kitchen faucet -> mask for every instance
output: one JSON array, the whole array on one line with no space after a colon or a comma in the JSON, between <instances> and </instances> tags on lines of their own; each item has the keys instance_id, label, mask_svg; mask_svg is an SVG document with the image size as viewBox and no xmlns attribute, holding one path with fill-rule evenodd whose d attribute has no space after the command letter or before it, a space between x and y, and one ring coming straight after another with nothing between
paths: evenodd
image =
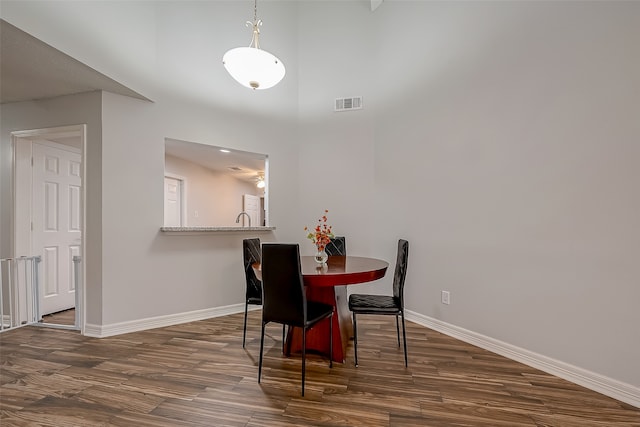
<instances>
[{"instance_id":1,"label":"kitchen faucet","mask_svg":"<svg viewBox=\"0 0 640 427\"><path fill-rule=\"evenodd\" d=\"M247 212L243 211L238 214L238 215L235 222L238 223L240 222L240 219L242 215L246 215L248 219L248 226L251 227L251 218L249 214Z\"/></svg>"}]
</instances>

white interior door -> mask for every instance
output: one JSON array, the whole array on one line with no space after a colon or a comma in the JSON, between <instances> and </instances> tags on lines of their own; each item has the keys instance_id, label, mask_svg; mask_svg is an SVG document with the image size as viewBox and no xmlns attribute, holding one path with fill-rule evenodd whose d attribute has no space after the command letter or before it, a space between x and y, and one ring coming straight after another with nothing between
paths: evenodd
<instances>
[{"instance_id":1,"label":"white interior door","mask_svg":"<svg viewBox=\"0 0 640 427\"><path fill-rule=\"evenodd\" d=\"M260 226L260 197L248 194L243 194L243 211L249 215L251 219L251 226ZM243 226L245 225L245 221L246 217L242 215L243 222Z\"/></svg>"},{"instance_id":2,"label":"white interior door","mask_svg":"<svg viewBox=\"0 0 640 427\"><path fill-rule=\"evenodd\" d=\"M178 179L170 177L165 177L164 182L164 225L168 227L176 227L183 226L182 209L182 182Z\"/></svg>"},{"instance_id":3,"label":"white interior door","mask_svg":"<svg viewBox=\"0 0 640 427\"><path fill-rule=\"evenodd\" d=\"M76 286L73 273L73 257L81 255L81 159L80 150L58 144L33 142L33 200L32 241L34 253L42 255L41 292L40 308L43 315L75 307L75 294Z\"/></svg>"}]
</instances>

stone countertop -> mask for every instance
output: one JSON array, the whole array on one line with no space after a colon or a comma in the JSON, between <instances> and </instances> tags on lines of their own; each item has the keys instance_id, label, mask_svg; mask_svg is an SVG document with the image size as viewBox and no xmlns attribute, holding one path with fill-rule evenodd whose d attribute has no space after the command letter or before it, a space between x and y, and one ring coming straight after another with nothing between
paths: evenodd
<instances>
[{"instance_id":1,"label":"stone countertop","mask_svg":"<svg viewBox=\"0 0 640 427\"><path fill-rule=\"evenodd\" d=\"M174 234L196 234L200 233L207 234L212 233L235 232L264 232L276 230L276 227L266 227L262 226L242 227L240 226L236 227L212 226L195 226L193 227L162 227L159 229L163 232Z\"/></svg>"}]
</instances>

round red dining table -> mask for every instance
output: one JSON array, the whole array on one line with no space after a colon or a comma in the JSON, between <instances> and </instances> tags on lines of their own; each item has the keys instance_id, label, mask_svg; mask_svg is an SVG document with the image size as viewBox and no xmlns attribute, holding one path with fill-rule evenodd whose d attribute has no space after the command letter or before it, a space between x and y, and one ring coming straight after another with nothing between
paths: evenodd
<instances>
[{"instance_id":1,"label":"round red dining table","mask_svg":"<svg viewBox=\"0 0 640 427\"><path fill-rule=\"evenodd\" d=\"M326 303L335 306L335 314L333 318L333 351L332 360L342 363L345 359L348 342L353 333L353 328L350 313L348 309L346 286L374 281L383 278L389 265L386 261L373 258L353 256L330 256L325 265L318 265L313 256L300 256L301 268L307 299ZM318 324L308 331L306 339L307 351L314 351L329 356L329 318ZM299 352L302 346L301 328L289 328L285 345L286 353ZM253 267L257 277L261 279L260 264L256 263Z\"/></svg>"}]
</instances>

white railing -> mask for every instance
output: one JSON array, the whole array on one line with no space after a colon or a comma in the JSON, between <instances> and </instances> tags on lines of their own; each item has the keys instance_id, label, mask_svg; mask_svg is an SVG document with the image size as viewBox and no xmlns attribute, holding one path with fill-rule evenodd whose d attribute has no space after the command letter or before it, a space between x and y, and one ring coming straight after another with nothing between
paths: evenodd
<instances>
[{"instance_id":1,"label":"white railing","mask_svg":"<svg viewBox=\"0 0 640 427\"><path fill-rule=\"evenodd\" d=\"M73 325L53 323L49 320L47 320L47 316L39 315L39 322L33 325L53 328L73 330L79 330L80 328L79 316L81 311L80 307L81 283L82 274L81 269L81 256L72 256L73 268L73 272L74 294L75 300L74 321Z\"/></svg>"},{"instance_id":2,"label":"white railing","mask_svg":"<svg viewBox=\"0 0 640 427\"><path fill-rule=\"evenodd\" d=\"M38 266L41 260L40 256L9 258L0 259L0 332L29 324L33 324L40 321Z\"/></svg>"},{"instance_id":3,"label":"white railing","mask_svg":"<svg viewBox=\"0 0 640 427\"><path fill-rule=\"evenodd\" d=\"M26 325L32 325L66 329L79 329L80 297L81 280L82 276L81 256L73 256L73 278L75 286L75 316L73 325L63 325L44 321L41 313L40 300L39 264L41 260L40 255L30 257L6 258L0 260L0 332Z\"/></svg>"}]
</instances>

